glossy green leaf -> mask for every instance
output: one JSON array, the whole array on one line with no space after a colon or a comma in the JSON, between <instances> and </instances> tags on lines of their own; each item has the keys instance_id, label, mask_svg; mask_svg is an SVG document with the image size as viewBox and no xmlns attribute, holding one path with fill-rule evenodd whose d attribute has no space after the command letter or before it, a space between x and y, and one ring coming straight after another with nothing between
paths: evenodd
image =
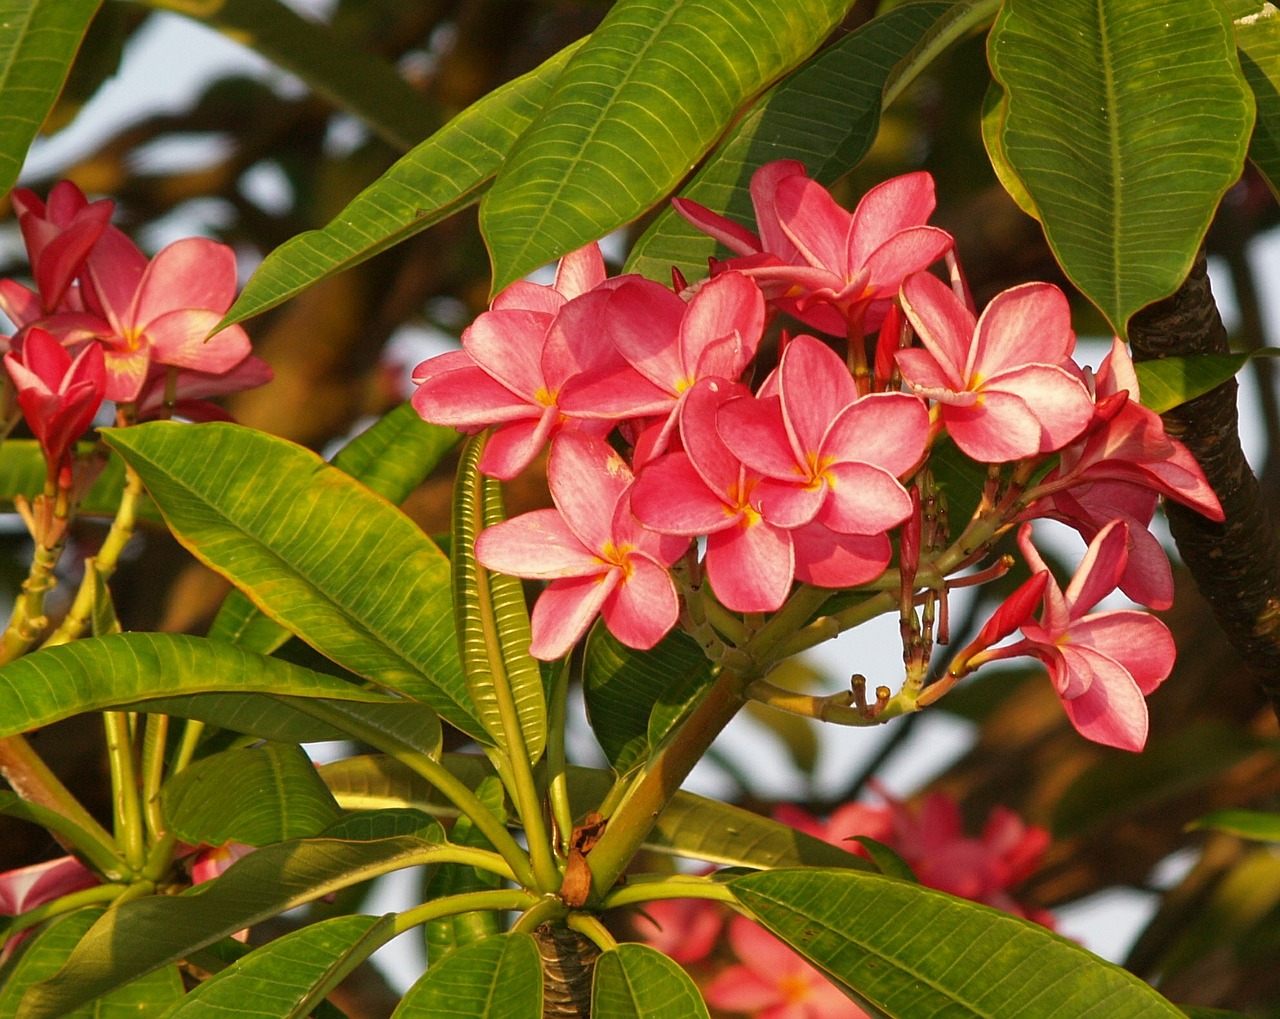
<instances>
[{"instance_id":1,"label":"glossy green leaf","mask_svg":"<svg viewBox=\"0 0 1280 1019\"><path fill-rule=\"evenodd\" d=\"M51 976L59 970L85 933L103 912L102 907L89 907L56 918L39 928L0 972L0 1019L15 1019L23 995L29 987ZM156 1019L184 992L182 980L176 966L167 966L118 989L90 1006L63 1013L61 1019Z\"/></svg>"},{"instance_id":2,"label":"glossy green leaf","mask_svg":"<svg viewBox=\"0 0 1280 1019\"><path fill-rule=\"evenodd\" d=\"M467 441L461 455L452 508L452 582L460 654L470 700L492 741L510 756L520 755L535 763L545 749L547 722L546 700L539 663L529 653L532 632L521 579L489 571L475 559L474 544L482 529L505 519L500 483L479 473L478 464L488 436L486 432Z\"/></svg>"},{"instance_id":3,"label":"glossy green leaf","mask_svg":"<svg viewBox=\"0 0 1280 1019\"><path fill-rule=\"evenodd\" d=\"M315 672L228 645L186 635L136 632L82 640L35 652L0 668L0 737L28 731L83 712L132 705L165 695L174 696L227 691L370 702L389 702L391 698Z\"/></svg>"},{"instance_id":4,"label":"glossy green leaf","mask_svg":"<svg viewBox=\"0 0 1280 1019\"><path fill-rule=\"evenodd\" d=\"M999 84L993 81L989 84L983 99L981 119L981 135L993 170L1002 186L1022 211L1036 219L1040 218L1034 202L1009 162L1003 146L1003 128L1006 109L1004 93Z\"/></svg>"},{"instance_id":5,"label":"glossy green leaf","mask_svg":"<svg viewBox=\"0 0 1280 1019\"><path fill-rule=\"evenodd\" d=\"M534 269L633 220L667 195L714 143L744 103L811 54L846 14L849 0L753 0L728 5L721 0L675 0L659 5L646 0L620 0L566 67L540 114L522 135L481 204L481 226L493 260L495 292Z\"/></svg>"},{"instance_id":6,"label":"glossy green leaf","mask_svg":"<svg viewBox=\"0 0 1280 1019\"><path fill-rule=\"evenodd\" d=\"M1140 979L1033 923L919 885L853 871L776 870L742 876L728 881L728 887L758 920L825 973L854 991L856 998L891 1019L941 1015L979 1019L1051 1019L1105 1014L1110 1019L1182 1019L1182 1014Z\"/></svg>"},{"instance_id":7,"label":"glossy green leaf","mask_svg":"<svg viewBox=\"0 0 1280 1019\"><path fill-rule=\"evenodd\" d=\"M1191 724L1173 732L1153 737L1141 754L1111 752L1081 773L1060 797L1054 809L1052 829L1056 837L1072 837L1086 832L1089 828L1125 813L1150 807L1208 784L1216 777L1269 744L1221 722L1207 721Z\"/></svg>"},{"instance_id":8,"label":"glossy green leaf","mask_svg":"<svg viewBox=\"0 0 1280 1019\"><path fill-rule=\"evenodd\" d=\"M218 846L231 842L254 846L314 836L337 820L341 812L300 745L274 743L232 749L198 760L166 782L161 797L168 830L188 844Z\"/></svg>"},{"instance_id":9,"label":"glossy green leaf","mask_svg":"<svg viewBox=\"0 0 1280 1019\"><path fill-rule=\"evenodd\" d=\"M638 943L619 944L616 950L604 953L597 961L593 980L592 1019L699 1019L708 1015L706 1006L697 987L681 966L657 950Z\"/></svg>"},{"instance_id":10,"label":"glossy green leaf","mask_svg":"<svg viewBox=\"0 0 1280 1019\"><path fill-rule=\"evenodd\" d=\"M320 280L354 266L475 202L523 130L532 122L579 42L572 44L530 72L481 98L401 159L346 206L326 227L297 235L270 253L257 269L222 323L238 322L276 306Z\"/></svg>"},{"instance_id":11,"label":"glossy green leaf","mask_svg":"<svg viewBox=\"0 0 1280 1019\"><path fill-rule=\"evenodd\" d=\"M321 21L304 17L280 0L147 0L152 5L195 18L257 52L307 83L317 94L362 120L371 130L396 148L410 149L435 128L438 119L431 104L388 63L368 49L353 46Z\"/></svg>"},{"instance_id":12,"label":"glossy green leaf","mask_svg":"<svg viewBox=\"0 0 1280 1019\"><path fill-rule=\"evenodd\" d=\"M1133 312L1175 290L1185 278L1221 196L1239 176L1253 121L1255 103L1238 66L1231 20L1217 4L1191 0L1007 0L988 37L988 60L1005 93L1001 137L1003 153L1039 212L1050 246L1067 275L1103 312L1121 336Z\"/></svg>"},{"instance_id":13,"label":"glossy green leaf","mask_svg":"<svg viewBox=\"0 0 1280 1019\"><path fill-rule=\"evenodd\" d=\"M790 158L803 162L814 179L829 185L863 157L877 134L882 109L904 72L904 60L932 37L931 29L944 26L964 4L928 2L903 5L873 20L838 41L770 90L733 128L727 137L680 194L754 229L754 214L748 191L751 176L758 167L775 159ZM669 208L662 211L633 247L626 269L666 283L674 264L691 280L705 274L708 257L718 254L718 244Z\"/></svg>"},{"instance_id":14,"label":"glossy green leaf","mask_svg":"<svg viewBox=\"0 0 1280 1019\"><path fill-rule=\"evenodd\" d=\"M847 842L859 844L865 850L879 872L883 875L911 882L919 881L914 872L902 857L892 848L867 836L856 835L849 838Z\"/></svg>"},{"instance_id":15,"label":"glossy green leaf","mask_svg":"<svg viewBox=\"0 0 1280 1019\"><path fill-rule=\"evenodd\" d=\"M542 974L539 954L532 936L524 933L511 933L491 937L460 948L432 966L408 991L393 1015L393 1019L542 1019Z\"/></svg>"},{"instance_id":16,"label":"glossy green leaf","mask_svg":"<svg viewBox=\"0 0 1280 1019\"><path fill-rule=\"evenodd\" d=\"M198 425L158 422L107 431L103 437L137 470L177 538L201 560L231 580L276 621L348 670L431 705L446 719L477 738L487 739L469 703L453 632L447 558L405 515L344 473L302 447L240 426L220 423Z\"/></svg>"},{"instance_id":17,"label":"glossy green leaf","mask_svg":"<svg viewBox=\"0 0 1280 1019\"><path fill-rule=\"evenodd\" d=\"M1217 355L1207 354L1191 357L1172 357L1159 360L1140 362L1134 365L1138 376L1142 404L1157 413L1163 413L1213 389L1234 376L1249 359L1249 354L1233 354Z\"/></svg>"},{"instance_id":18,"label":"glossy green leaf","mask_svg":"<svg viewBox=\"0 0 1280 1019\"><path fill-rule=\"evenodd\" d=\"M30 146L61 91L78 48L102 0L0 0L0 117L0 194L7 194L16 180Z\"/></svg>"},{"instance_id":19,"label":"glossy green leaf","mask_svg":"<svg viewBox=\"0 0 1280 1019\"><path fill-rule=\"evenodd\" d=\"M653 649L640 653L620 643L600 622L592 628L586 646L583 670L583 692L589 721L608 762L620 775L647 759L655 738L660 739L683 715L692 702L713 680L713 667L694 640L680 631L673 631ZM650 733L650 716L659 718L655 731Z\"/></svg>"},{"instance_id":20,"label":"glossy green leaf","mask_svg":"<svg viewBox=\"0 0 1280 1019\"><path fill-rule=\"evenodd\" d=\"M333 457L332 464L390 502L400 505L436 467L462 436L454 429L431 425L421 419L410 403L404 402L349 442ZM222 639L268 655L280 648L291 634L267 616L242 592L234 589L224 601L207 634L211 639Z\"/></svg>"},{"instance_id":21,"label":"glossy green leaf","mask_svg":"<svg viewBox=\"0 0 1280 1019\"><path fill-rule=\"evenodd\" d=\"M348 915L323 920L277 938L202 983L164 1014L164 1019L206 1019L215 1014L269 1016L273 1019L301 1019L359 964L394 935L394 918Z\"/></svg>"},{"instance_id":22,"label":"glossy green leaf","mask_svg":"<svg viewBox=\"0 0 1280 1019\"><path fill-rule=\"evenodd\" d=\"M22 1019L55 1019L141 975L183 958L193 951L299 905L400 868L428 864L450 851L438 842L411 834L359 841L357 827L376 830L377 819L356 818L342 829L345 839L332 837L280 843L261 848L239 860L219 877L178 896L155 896L132 900L110 908L83 937L60 972L33 988L25 1002Z\"/></svg>"},{"instance_id":23,"label":"glossy green leaf","mask_svg":"<svg viewBox=\"0 0 1280 1019\"><path fill-rule=\"evenodd\" d=\"M1274 4L1260 0L1230 0L1225 5L1234 20L1237 46L1242 71L1254 94L1257 111L1257 117L1248 155L1270 184L1273 192L1280 193L1280 13Z\"/></svg>"},{"instance_id":24,"label":"glossy green leaf","mask_svg":"<svg viewBox=\"0 0 1280 1019\"><path fill-rule=\"evenodd\" d=\"M1247 839L1268 842L1280 842L1280 814L1238 809L1225 809L1212 812L1191 823L1188 828L1192 830L1211 830L1225 832Z\"/></svg>"}]
</instances>

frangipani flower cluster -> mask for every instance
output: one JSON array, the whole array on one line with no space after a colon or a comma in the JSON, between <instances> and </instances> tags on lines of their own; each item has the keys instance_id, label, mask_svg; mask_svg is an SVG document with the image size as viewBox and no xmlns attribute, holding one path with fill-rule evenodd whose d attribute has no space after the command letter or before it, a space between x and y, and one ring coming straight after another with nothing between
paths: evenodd
<instances>
[{"instance_id":1,"label":"frangipani flower cluster","mask_svg":"<svg viewBox=\"0 0 1280 1019\"><path fill-rule=\"evenodd\" d=\"M800 585L860 593L899 589L911 708L943 693L921 690L934 623L960 571L981 561L997 537L1018 523L1045 517L1070 523L1092 544L1079 574L1063 593L1051 583L1025 525L1020 546L1036 577L960 657L952 680L984 661L1020 653L1045 660L1074 725L1092 740L1136 749L1146 737L1143 699L1172 668L1172 642L1151 636L1164 625L1136 611L1106 622L1084 612L1115 587L1153 607L1167 607L1171 585L1165 553L1146 529L1161 494L1221 520L1221 509L1192 458L1138 402L1136 375L1120 343L1095 374L1073 362L1075 340L1065 296L1050 284L1031 283L1000 293L980 313L971 303L949 235L926 222L933 209L933 179L912 173L876 187L850 215L794 161L762 166L751 183L757 233L690 202L677 200L678 211L737 253L691 287L675 274L678 290L635 276L608 277L594 245L565 257L553 286L517 283L463 333L461 350L418 365L414 405L425 419L475 432L492 428L480 469L497 478L512 479L550 442L548 477L555 508L497 524L479 537L475 554L487 568L549 583L534 609L532 654L550 660L567 654L599 615L620 642L649 649L678 624L693 625L704 577L720 608L749 619L781 609ZM951 444L986 477L983 498L968 521L949 519L931 469L932 453ZM766 324L781 311L814 331L783 336L774 368L764 371ZM1148 656L1139 666L1119 647L1140 631ZM1003 649L994 646L1021 626L1024 639ZM948 283L931 271L945 259ZM1028 622L1043 600L1041 622Z\"/></svg>"}]
</instances>

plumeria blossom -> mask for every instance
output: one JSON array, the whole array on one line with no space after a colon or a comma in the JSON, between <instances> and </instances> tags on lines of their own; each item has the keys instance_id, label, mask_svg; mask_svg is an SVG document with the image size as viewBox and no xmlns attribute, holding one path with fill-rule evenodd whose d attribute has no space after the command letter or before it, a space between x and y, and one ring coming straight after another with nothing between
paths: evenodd
<instances>
[{"instance_id":1,"label":"plumeria blossom","mask_svg":"<svg viewBox=\"0 0 1280 1019\"><path fill-rule=\"evenodd\" d=\"M1059 450L1078 436L1093 418L1094 404L1083 382L1066 366L1075 343L1066 296L1050 284L1030 283L997 294L978 319L945 284L930 274L918 273L904 281L901 293L902 304L924 347L902 350L895 355L903 378L917 394L939 403L941 419L958 447L975 460L990 464L1022 459Z\"/></svg>"},{"instance_id":2,"label":"plumeria blossom","mask_svg":"<svg viewBox=\"0 0 1280 1019\"><path fill-rule=\"evenodd\" d=\"M579 432L565 431L555 441L548 464L548 484L556 508L527 513L488 528L476 539L476 558L486 567L512 576L552 581L539 597L531 618L533 637L529 653L546 661L564 656L583 635L598 613L609 629L623 644L644 650L654 645L673 628L678 617L678 599L668 568L688 547L689 539L659 535L640 526L630 510L631 470L603 440Z\"/></svg>"},{"instance_id":3,"label":"plumeria blossom","mask_svg":"<svg viewBox=\"0 0 1280 1019\"><path fill-rule=\"evenodd\" d=\"M11 198L30 259L42 313L50 314L62 308L70 287L80 273L91 250L108 225L115 204L109 200L89 201L74 183L65 180L57 183L50 192L47 204L27 189L17 188L12 193ZM18 284L0 280L0 309L5 307L4 294Z\"/></svg>"},{"instance_id":4,"label":"plumeria blossom","mask_svg":"<svg viewBox=\"0 0 1280 1019\"><path fill-rule=\"evenodd\" d=\"M0 873L0 916L14 917L68 894L101 884L100 878L72 856L65 856L41 863ZM8 939L0 950L0 962L4 961L26 934L19 934Z\"/></svg>"},{"instance_id":5,"label":"plumeria blossom","mask_svg":"<svg viewBox=\"0 0 1280 1019\"><path fill-rule=\"evenodd\" d=\"M672 203L685 218L742 257L729 259L717 268L743 271L758 281L779 307L823 332L859 337L878 328L906 275L923 270L947 253L955 244L949 233L925 224L935 206L934 183L929 173L917 172L888 180L868 191L852 214L839 206L824 187L807 177L803 164L785 159L761 166L752 177L751 192L759 236L690 200L676 199Z\"/></svg>"},{"instance_id":6,"label":"plumeria blossom","mask_svg":"<svg viewBox=\"0 0 1280 1019\"><path fill-rule=\"evenodd\" d=\"M637 913L633 920L637 935L651 947L683 965L700 962L710 954L725 925L725 918L722 906L706 899L689 898L658 900L645 903L642 911Z\"/></svg>"},{"instance_id":7,"label":"plumeria blossom","mask_svg":"<svg viewBox=\"0 0 1280 1019\"><path fill-rule=\"evenodd\" d=\"M496 426L483 454L479 469L490 476L509 481L524 469L563 426L581 427L602 435L614 422L569 421L559 398L567 381L587 371L623 367L611 345L600 342L598 321L612 288L624 280L605 281L605 266L595 243L562 258L554 285L545 287L522 280L505 289L462 335L462 350L439 355L418 365L412 379L419 386L411 401L423 419L473 432L489 425Z\"/></svg>"},{"instance_id":8,"label":"plumeria blossom","mask_svg":"<svg viewBox=\"0 0 1280 1019\"><path fill-rule=\"evenodd\" d=\"M1082 563L1065 591L1059 588L1031 541L1031 525L1025 523L1017 535L1020 548L1035 576L1004 603L973 644L959 654L951 670L958 675L985 662L1019 656L1033 656L1045 664L1072 725L1086 738L1105 745L1138 752L1146 744L1148 717L1144 697L1154 691L1171 671L1176 652L1169 630L1157 618L1136 610L1088 611L1117 587L1127 565L1127 524L1118 520L1107 525L1093 538ZM982 645L1016 629L1021 629L1022 639L1007 646L991 648ZM1042 585L1044 608L1038 622L1031 615L1036 603L1033 585Z\"/></svg>"},{"instance_id":9,"label":"plumeria blossom","mask_svg":"<svg viewBox=\"0 0 1280 1019\"><path fill-rule=\"evenodd\" d=\"M19 352L11 351L5 355L5 364L17 390L17 397L25 420L40 444L47 464L50 487L70 488L71 483L71 451L74 444L88 429L104 397L107 381L102 348L97 344L87 344L74 359L58 340L42 329L32 328L25 335Z\"/></svg>"},{"instance_id":10,"label":"plumeria blossom","mask_svg":"<svg viewBox=\"0 0 1280 1019\"><path fill-rule=\"evenodd\" d=\"M270 382L274 376L270 365L253 355L248 355L240 362L223 373L211 373L180 369L158 364L151 365L146 378L135 400L134 419L140 422L173 415L195 422L232 420L231 415L219 406L210 402L211 398L249 390Z\"/></svg>"}]
</instances>

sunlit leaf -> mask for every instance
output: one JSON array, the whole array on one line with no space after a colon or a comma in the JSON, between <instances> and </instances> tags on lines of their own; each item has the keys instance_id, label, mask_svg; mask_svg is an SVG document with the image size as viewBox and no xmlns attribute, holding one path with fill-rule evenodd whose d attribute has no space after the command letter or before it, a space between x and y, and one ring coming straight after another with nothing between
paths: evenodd
<instances>
[{"instance_id":1,"label":"sunlit leaf","mask_svg":"<svg viewBox=\"0 0 1280 1019\"><path fill-rule=\"evenodd\" d=\"M660 952L643 944L623 943L616 950L605 953L597 960L593 979L592 1016L596 1019L697 1019L708 1016L705 1004L697 987L679 964Z\"/></svg>"},{"instance_id":2,"label":"sunlit leaf","mask_svg":"<svg viewBox=\"0 0 1280 1019\"><path fill-rule=\"evenodd\" d=\"M1090 954L1080 946L1030 922L908 882L856 871L771 870L731 879L727 885L758 920L821 970L853 991L857 998L891 1019L941 1015L979 1019L1047 1019L1096 1014L1102 1002L1108 1019L1182 1019L1182 1014L1139 978Z\"/></svg>"},{"instance_id":3,"label":"sunlit leaf","mask_svg":"<svg viewBox=\"0 0 1280 1019\"><path fill-rule=\"evenodd\" d=\"M1194 830L1211 830L1225 832L1246 839L1268 842L1280 842L1280 814L1238 809L1225 809L1212 812L1192 822L1187 828Z\"/></svg>"},{"instance_id":4,"label":"sunlit leaf","mask_svg":"<svg viewBox=\"0 0 1280 1019\"><path fill-rule=\"evenodd\" d=\"M1004 4L988 38L988 60L1003 90L1002 150L1039 214L1052 250L1069 278L1100 308L1121 336L1132 313L1175 290L1186 276L1222 193L1239 177L1253 121L1254 103L1236 60L1234 34L1229 17L1217 4L1188 0L1010 0Z\"/></svg>"},{"instance_id":5,"label":"sunlit leaf","mask_svg":"<svg viewBox=\"0 0 1280 1019\"><path fill-rule=\"evenodd\" d=\"M1234 376L1249 359L1249 354L1207 354L1190 357L1173 357L1136 363L1135 368L1138 376L1142 404L1157 413L1163 413L1213 389Z\"/></svg>"},{"instance_id":6,"label":"sunlit leaf","mask_svg":"<svg viewBox=\"0 0 1280 1019\"><path fill-rule=\"evenodd\" d=\"M531 935L523 933L511 933L490 937L459 948L431 967L406 993L392 1019L542 1019L542 974L539 953Z\"/></svg>"},{"instance_id":7,"label":"sunlit leaf","mask_svg":"<svg viewBox=\"0 0 1280 1019\"><path fill-rule=\"evenodd\" d=\"M669 193L719 137L743 103L807 57L837 25L850 5L846 0L765 0L728 4L720 0L677 0L657 5L645 0L620 0L566 67L539 116L520 138L481 204L481 226L493 260L495 292L534 269L633 220Z\"/></svg>"},{"instance_id":8,"label":"sunlit leaf","mask_svg":"<svg viewBox=\"0 0 1280 1019\"><path fill-rule=\"evenodd\" d=\"M1257 118L1249 149L1249 156L1271 186L1274 193L1280 191L1280 13L1274 4L1260 0L1229 0L1225 5L1234 20L1239 59L1244 75L1254 94L1257 110Z\"/></svg>"}]
</instances>

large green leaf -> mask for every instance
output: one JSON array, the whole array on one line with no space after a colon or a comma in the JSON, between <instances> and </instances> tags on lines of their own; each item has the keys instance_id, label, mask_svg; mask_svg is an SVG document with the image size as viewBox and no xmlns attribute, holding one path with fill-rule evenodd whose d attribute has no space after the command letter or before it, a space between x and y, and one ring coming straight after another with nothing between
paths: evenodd
<instances>
[{"instance_id":1,"label":"large green leaf","mask_svg":"<svg viewBox=\"0 0 1280 1019\"><path fill-rule=\"evenodd\" d=\"M1280 193L1280 18L1274 5L1263 0L1228 0L1226 6L1235 21L1236 39L1241 67L1255 97L1257 116L1248 156L1263 174L1274 192Z\"/></svg>"},{"instance_id":2,"label":"large green leaf","mask_svg":"<svg viewBox=\"0 0 1280 1019\"><path fill-rule=\"evenodd\" d=\"M623 645L600 623L592 628L586 647L583 669L583 691L589 722L613 770L623 774L648 758L651 747L650 719L670 689L674 696L662 723L659 738L675 722L685 701L707 686L713 678L713 666L693 639L676 630L648 652L637 652Z\"/></svg>"},{"instance_id":3,"label":"large green leaf","mask_svg":"<svg viewBox=\"0 0 1280 1019\"><path fill-rule=\"evenodd\" d=\"M1103 1015L1110 1019L1183 1019L1182 1014L1140 979L1033 923L911 883L852 871L774 870L733 878L727 886L759 921L830 976L854 991L857 999L891 1019L944 1015L956 1019L1043 1019Z\"/></svg>"},{"instance_id":4,"label":"large green leaf","mask_svg":"<svg viewBox=\"0 0 1280 1019\"><path fill-rule=\"evenodd\" d=\"M178 896L155 896L124 902L109 909L83 937L60 972L32 989L24 1003L22 1019L55 1019L141 975L183 958L194 951L296 906L400 868L428 864L453 852L437 838L407 835L359 840L359 827L376 834L379 826L376 818L358 818L333 830L346 836L286 842L264 847L240 859L219 877Z\"/></svg>"},{"instance_id":5,"label":"large green leaf","mask_svg":"<svg viewBox=\"0 0 1280 1019\"><path fill-rule=\"evenodd\" d=\"M709 1014L698 988L680 966L662 953L645 945L626 943L618 946L616 950L604 953L597 961L593 979L592 1016L596 1019L703 1019Z\"/></svg>"},{"instance_id":6,"label":"large green leaf","mask_svg":"<svg viewBox=\"0 0 1280 1019\"><path fill-rule=\"evenodd\" d=\"M468 700L453 632L446 557L409 519L380 497L304 448L240 426L216 423L195 426L157 422L104 433L106 441L126 458L142 478L179 541L248 594L273 619L348 670L431 705L446 719L477 738L488 739Z\"/></svg>"},{"instance_id":7,"label":"large green leaf","mask_svg":"<svg viewBox=\"0 0 1280 1019\"><path fill-rule=\"evenodd\" d=\"M539 663L529 654L531 628L521 580L488 570L474 556L475 541L483 529L505 519L500 483L480 473L478 466L487 438L487 433L469 439L462 452L454 491L451 538L454 607L457 617L459 649L471 702L494 743L510 756L519 754L535 764L545 748L547 723L546 701Z\"/></svg>"},{"instance_id":8,"label":"large green leaf","mask_svg":"<svg viewBox=\"0 0 1280 1019\"><path fill-rule=\"evenodd\" d=\"M1230 354L1218 355L1207 354L1190 357L1172 357L1135 364L1143 405L1158 413L1163 413L1213 389L1234 376L1249 359L1249 354Z\"/></svg>"},{"instance_id":9,"label":"large green leaf","mask_svg":"<svg viewBox=\"0 0 1280 1019\"><path fill-rule=\"evenodd\" d=\"M0 0L0 170L0 194L7 194L17 178L28 149L61 91L78 48L102 0Z\"/></svg>"},{"instance_id":10,"label":"large green leaf","mask_svg":"<svg viewBox=\"0 0 1280 1019\"><path fill-rule=\"evenodd\" d=\"M235 748L198 760L166 782L161 797L168 830L188 844L218 846L232 841L253 847L316 835L338 819L341 812L306 753L296 744L268 743L259 746Z\"/></svg>"},{"instance_id":11,"label":"large green leaf","mask_svg":"<svg viewBox=\"0 0 1280 1019\"><path fill-rule=\"evenodd\" d=\"M201 984L164 1014L163 1019L204 1019L217 1014L254 1014L273 1019L301 1019L311 1014L313 1009L339 982L394 934L393 918L349 914L324 920L287 934L258 949Z\"/></svg>"},{"instance_id":12,"label":"large green leaf","mask_svg":"<svg viewBox=\"0 0 1280 1019\"><path fill-rule=\"evenodd\" d=\"M540 115L520 138L481 204L481 224L493 261L495 291L551 260L633 220L670 192L712 145L745 102L812 53L845 15L849 0L756 0L727 4L720 0L674 0L660 5L647 0L620 0L565 69Z\"/></svg>"},{"instance_id":13,"label":"large green leaf","mask_svg":"<svg viewBox=\"0 0 1280 1019\"><path fill-rule=\"evenodd\" d=\"M128 706L162 697L226 691L387 703L393 698L312 671L228 645L183 635L139 632L88 639L35 652L0 668L0 738L27 731L87 711Z\"/></svg>"},{"instance_id":14,"label":"large green leaf","mask_svg":"<svg viewBox=\"0 0 1280 1019\"><path fill-rule=\"evenodd\" d=\"M392 1019L539 1019L542 1015L542 974L539 953L531 935L523 933L511 933L493 936L460 948L429 968L427 973L406 993Z\"/></svg>"},{"instance_id":15,"label":"large green leaf","mask_svg":"<svg viewBox=\"0 0 1280 1019\"><path fill-rule=\"evenodd\" d=\"M254 273L222 324L244 320L279 304L318 281L356 265L475 202L522 131L531 123L579 42L557 53L531 72L484 96L407 154L353 200L325 228L301 233L271 252Z\"/></svg>"},{"instance_id":16,"label":"large green leaf","mask_svg":"<svg viewBox=\"0 0 1280 1019\"><path fill-rule=\"evenodd\" d=\"M1006 0L988 38L988 57L994 75L1005 91L1000 130L1001 150L1038 211L1051 247L1067 275L1099 307L1122 336L1133 312L1175 290L1186 276L1221 196L1240 174L1254 116L1253 97L1239 69L1231 20L1219 4L1193 0Z\"/></svg>"},{"instance_id":17,"label":"large green leaf","mask_svg":"<svg viewBox=\"0 0 1280 1019\"><path fill-rule=\"evenodd\" d=\"M50 977L59 970L85 933L103 912L102 907L89 907L56 918L39 928L30 939L19 947L18 953L0 972L0 1019L15 1019L24 992L34 984ZM182 980L176 966L169 966L151 973L86 1007L62 1014L63 1019L155 1019L183 994Z\"/></svg>"},{"instance_id":18,"label":"large green leaf","mask_svg":"<svg viewBox=\"0 0 1280 1019\"><path fill-rule=\"evenodd\" d=\"M861 159L875 138L883 106L910 62L905 59L933 36L932 29L941 28L971 5L938 2L904 4L864 25L830 47L769 91L738 123L680 195L752 227L754 215L747 186L756 168L775 159L791 158L803 162L814 179L828 185ZM705 273L708 257L718 254L717 243L669 208L661 212L632 249L626 269L666 282L674 265L692 280Z\"/></svg>"},{"instance_id":19,"label":"large green leaf","mask_svg":"<svg viewBox=\"0 0 1280 1019\"><path fill-rule=\"evenodd\" d=\"M456 430L426 423L406 401L349 442L333 459L333 465L349 474L377 494L395 504L401 504L461 438ZM291 634L260 611L240 590L233 590L224 601L207 634L212 638L225 640L269 655L282 646Z\"/></svg>"}]
</instances>

